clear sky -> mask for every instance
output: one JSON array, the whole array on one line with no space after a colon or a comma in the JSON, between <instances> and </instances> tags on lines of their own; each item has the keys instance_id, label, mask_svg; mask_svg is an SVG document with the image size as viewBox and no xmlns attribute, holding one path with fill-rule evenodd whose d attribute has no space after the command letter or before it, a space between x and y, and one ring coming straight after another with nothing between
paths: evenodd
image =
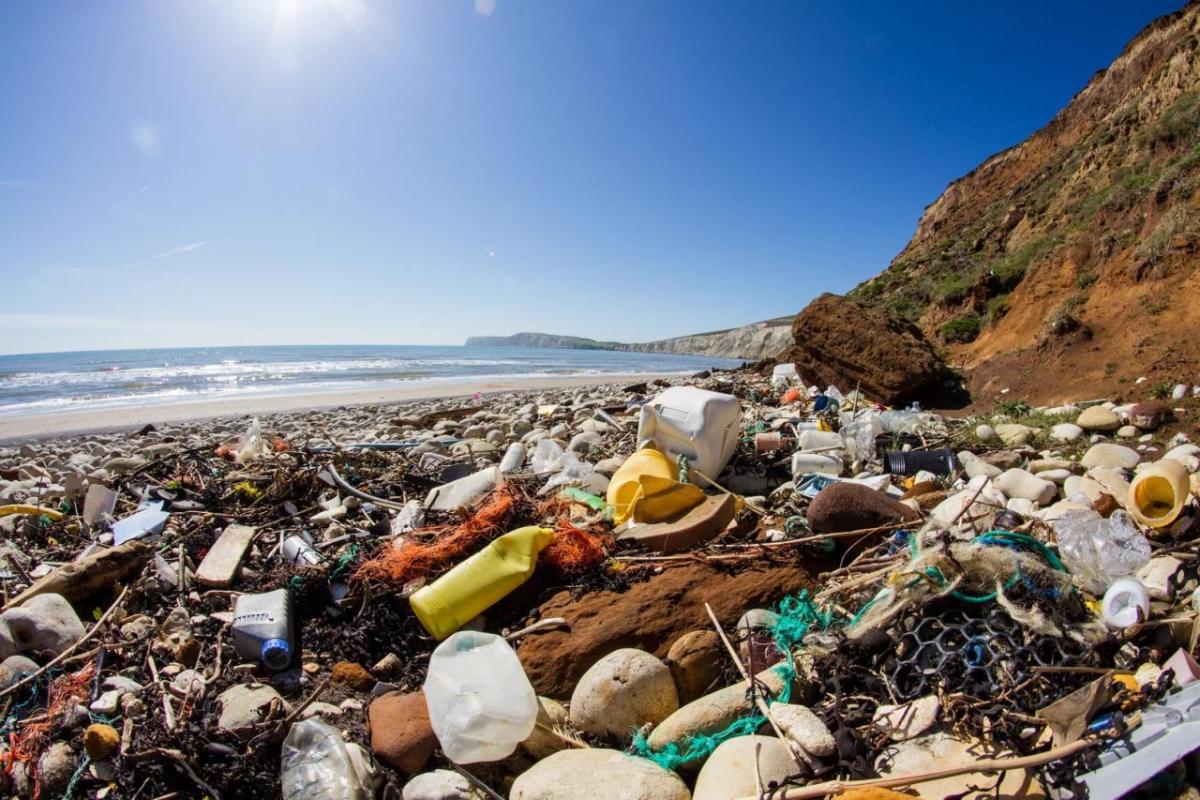
<instances>
[{"instance_id":1,"label":"clear sky","mask_svg":"<svg viewBox=\"0 0 1200 800\"><path fill-rule=\"evenodd\" d=\"M922 209L952 180L1044 124L1149 21L1182 5L1182 0L1013 0L1004 3L657 0L205 0L97 2L14 0L0 5L0 352L225 344L344 343L460 343L465 336L533 330L633 341L711 330L797 312L819 291L843 291L883 269L909 238Z\"/></svg>"}]
</instances>

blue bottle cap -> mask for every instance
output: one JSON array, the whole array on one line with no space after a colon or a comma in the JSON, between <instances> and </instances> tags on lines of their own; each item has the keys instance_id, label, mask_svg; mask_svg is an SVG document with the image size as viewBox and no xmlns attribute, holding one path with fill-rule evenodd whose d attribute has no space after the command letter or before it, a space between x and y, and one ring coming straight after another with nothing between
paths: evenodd
<instances>
[{"instance_id":1,"label":"blue bottle cap","mask_svg":"<svg viewBox=\"0 0 1200 800\"><path fill-rule=\"evenodd\" d=\"M261 650L261 662L269 668L277 671L286 669L291 661L291 648L287 640L277 638L266 640L263 644Z\"/></svg>"}]
</instances>

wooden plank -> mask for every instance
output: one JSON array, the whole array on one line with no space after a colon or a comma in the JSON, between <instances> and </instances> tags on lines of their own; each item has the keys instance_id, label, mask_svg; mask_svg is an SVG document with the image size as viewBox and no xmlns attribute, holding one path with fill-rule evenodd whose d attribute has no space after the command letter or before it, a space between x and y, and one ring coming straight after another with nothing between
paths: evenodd
<instances>
[{"instance_id":1,"label":"wooden plank","mask_svg":"<svg viewBox=\"0 0 1200 800\"><path fill-rule=\"evenodd\" d=\"M220 588L228 588L236 576L242 561L257 531L257 528L236 524L229 524L206 555L197 569L196 580L203 585Z\"/></svg>"}]
</instances>

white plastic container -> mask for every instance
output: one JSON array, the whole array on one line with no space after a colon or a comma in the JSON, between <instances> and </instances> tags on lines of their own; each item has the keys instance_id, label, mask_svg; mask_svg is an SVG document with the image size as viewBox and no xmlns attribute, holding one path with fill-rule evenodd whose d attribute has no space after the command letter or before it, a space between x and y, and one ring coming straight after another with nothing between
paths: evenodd
<instances>
[{"instance_id":1,"label":"white plastic container","mask_svg":"<svg viewBox=\"0 0 1200 800\"><path fill-rule=\"evenodd\" d=\"M286 588L264 593L238 595L235 605L232 634L239 657L246 661L256 661L274 671L280 671L288 667L292 659L294 630L292 624L292 605L290 593Z\"/></svg>"},{"instance_id":2,"label":"white plastic container","mask_svg":"<svg viewBox=\"0 0 1200 800\"><path fill-rule=\"evenodd\" d=\"M642 407L638 431L639 447L649 441L673 459L684 455L693 468L714 481L735 452L740 431L741 417L740 403L735 396L689 387L671 387Z\"/></svg>"},{"instance_id":3,"label":"white plastic container","mask_svg":"<svg viewBox=\"0 0 1200 800\"><path fill-rule=\"evenodd\" d=\"M771 383L772 387L777 391L783 391L791 386L800 384L800 379L794 364L791 363L777 364L772 370Z\"/></svg>"},{"instance_id":4,"label":"white plastic container","mask_svg":"<svg viewBox=\"0 0 1200 800\"><path fill-rule=\"evenodd\" d=\"M520 742L528 738L534 729L538 711L536 694L515 653L502 637L484 632L460 631L450 636L433 651L423 687L432 727L446 757L459 764L499 761L512 754Z\"/></svg>"}]
</instances>

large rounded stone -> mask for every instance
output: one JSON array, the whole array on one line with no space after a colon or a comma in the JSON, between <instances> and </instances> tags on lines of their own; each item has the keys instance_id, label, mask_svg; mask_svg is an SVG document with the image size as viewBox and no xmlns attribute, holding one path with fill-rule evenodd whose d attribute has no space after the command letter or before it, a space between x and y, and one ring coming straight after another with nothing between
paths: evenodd
<instances>
[{"instance_id":1,"label":"large rounded stone","mask_svg":"<svg viewBox=\"0 0 1200 800\"><path fill-rule=\"evenodd\" d=\"M754 710L754 705L748 696L749 684L744 680L690 702L668 717L654 729L648 738L649 743L654 749L659 750L674 742L681 743L689 736L712 735ZM776 669L769 669L757 674L756 679L760 687L772 696L777 696L784 687L785 680Z\"/></svg>"},{"instance_id":2,"label":"large rounded stone","mask_svg":"<svg viewBox=\"0 0 1200 800\"><path fill-rule=\"evenodd\" d=\"M217 725L220 730L232 733L244 738L260 723L266 720L273 711L281 717L291 710L288 705L273 687L263 684L236 684L224 690L218 698L220 709Z\"/></svg>"},{"instance_id":3,"label":"large rounded stone","mask_svg":"<svg viewBox=\"0 0 1200 800\"><path fill-rule=\"evenodd\" d=\"M1011 423L996 425L996 433L1004 444L1008 447L1021 447L1027 444L1036 431L1032 428L1023 424Z\"/></svg>"},{"instance_id":4,"label":"large rounded stone","mask_svg":"<svg viewBox=\"0 0 1200 800\"><path fill-rule=\"evenodd\" d=\"M1090 468L1099 467L1111 469L1133 469L1141 460L1140 454L1134 449L1121 445L1109 443L1100 443L1092 446L1084 455L1080 463L1085 467Z\"/></svg>"},{"instance_id":5,"label":"large rounded stone","mask_svg":"<svg viewBox=\"0 0 1200 800\"><path fill-rule=\"evenodd\" d=\"M774 703L769 708L770 716L785 737L809 754L819 757L827 757L833 755L836 750L836 740L826 724L811 709L802 705L783 703Z\"/></svg>"},{"instance_id":6,"label":"large rounded stone","mask_svg":"<svg viewBox=\"0 0 1200 800\"><path fill-rule=\"evenodd\" d=\"M1111 410L1102 406L1093 406L1084 410L1076 420L1076 424L1085 431L1094 432L1102 432L1113 431L1121 426L1121 420L1118 414Z\"/></svg>"},{"instance_id":7,"label":"large rounded stone","mask_svg":"<svg viewBox=\"0 0 1200 800\"><path fill-rule=\"evenodd\" d=\"M737 798L756 796L759 790L758 780L761 775L762 787L782 781L798 769L785 743L777 738L750 734L726 740L713 751L698 774L692 800L730 800Z\"/></svg>"},{"instance_id":8,"label":"large rounded stone","mask_svg":"<svg viewBox=\"0 0 1200 800\"><path fill-rule=\"evenodd\" d=\"M564 750L540 761L516 778L509 794L510 800L577 800L582 797L594 800L690 800L691 796L686 786L679 776L645 759L635 757L610 749L592 748Z\"/></svg>"},{"instance_id":9,"label":"large rounded stone","mask_svg":"<svg viewBox=\"0 0 1200 800\"><path fill-rule=\"evenodd\" d=\"M35 596L23 603L0 614L0 659L24 652L42 652L57 655L83 637L86 631L82 623L67 600L59 594L48 593Z\"/></svg>"},{"instance_id":10,"label":"large rounded stone","mask_svg":"<svg viewBox=\"0 0 1200 800\"><path fill-rule=\"evenodd\" d=\"M685 633L672 644L667 654L666 661L676 684L680 702L688 703L707 693L717 686L722 673L722 666L727 656L716 633L711 630L698 630Z\"/></svg>"},{"instance_id":11,"label":"large rounded stone","mask_svg":"<svg viewBox=\"0 0 1200 800\"><path fill-rule=\"evenodd\" d=\"M669 668L654 655L632 648L624 648L606 655L585 672L573 692L570 703L570 719L579 730L598 736L611 736L627 741L637 729L649 722L657 724L679 708L678 694Z\"/></svg>"}]
</instances>

